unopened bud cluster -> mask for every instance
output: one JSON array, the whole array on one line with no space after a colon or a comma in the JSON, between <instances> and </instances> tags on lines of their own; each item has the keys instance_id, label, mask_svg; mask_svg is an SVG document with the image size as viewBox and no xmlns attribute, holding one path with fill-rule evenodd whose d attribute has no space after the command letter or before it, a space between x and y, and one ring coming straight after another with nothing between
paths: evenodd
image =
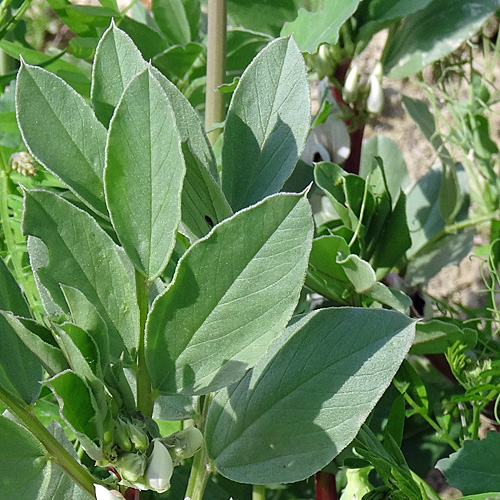
<instances>
[{"instance_id":1,"label":"unopened bud cluster","mask_svg":"<svg viewBox=\"0 0 500 500\"><path fill-rule=\"evenodd\" d=\"M32 176L36 175L37 168L34 164L34 160L30 154L26 152L22 151L23 152L17 152L12 154L10 158L11 164L11 168L16 171L25 176Z\"/></svg>"},{"instance_id":2,"label":"unopened bud cluster","mask_svg":"<svg viewBox=\"0 0 500 500\"><path fill-rule=\"evenodd\" d=\"M365 85L360 84L360 73L357 65L353 64L346 77L342 92L342 96L344 101L349 104L353 104L360 99L364 99L366 95L366 107L367 111L374 114L378 114L382 111L384 103L384 97L381 84L383 73L382 64L378 61L369 77Z\"/></svg>"},{"instance_id":3,"label":"unopened bud cluster","mask_svg":"<svg viewBox=\"0 0 500 500\"><path fill-rule=\"evenodd\" d=\"M106 433L107 440L104 451L104 458L97 461L97 465L111 468L117 473L120 485L140 490L152 490L158 493L163 493L169 489L174 466L180 464L184 459L192 457L203 445L203 436L197 428L191 427L175 433L165 438L151 438L147 431L145 422L138 419L130 420L119 417L115 420L113 432ZM101 500L110 500L120 493L96 486L96 499Z\"/></svg>"}]
</instances>

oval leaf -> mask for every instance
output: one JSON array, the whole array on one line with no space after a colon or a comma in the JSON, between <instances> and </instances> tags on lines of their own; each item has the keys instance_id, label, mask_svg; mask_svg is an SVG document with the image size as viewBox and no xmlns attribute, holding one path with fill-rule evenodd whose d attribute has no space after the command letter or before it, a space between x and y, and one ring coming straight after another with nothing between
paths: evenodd
<instances>
[{"instance_id":1,"label":"oval leaf","mask_svg":"<svg viewBox=\"0 0 500 500\"><path fill-rule=\"evenodd\" d=\"M262 356L271 342L283 329L293 313L304 279L313 231L310 208L306 197L297 195L276 195L249 209L239 213L215 227L209 235L192 245L179 264L172 285L155 301L147 322L146 359L154 388L166 393L202 394L216 390L237 380Z\"/></svg>"},{"instance_id":2,"label":"oval leaf","mask_svg":"<svg viewBox=\"0 0 500 500\"><path fill-rule=\"evenodd\" d=\"M68 186L78 198L101 215L107 216L107 210L105 204L102 178L104 167L104 151L106 139L106 131L82 97L61 79L53 74L38 67L22 64L18 74L16 89L16 109L19 127L25 142L31 154L52 173Z\"/></svg>"},{"instance_id":3,"label":"oval leaf","mask_svg":"<svg viewBox=\"0 0 500 500\"><path fill-rule=\"evenodd\" d=\"M181 193L185 169L179 135L171 106L166 95L149 70L145 70L134 78L123 94L110 124L106 153L105 187L106 199L112 222L125 251L137 269L151 280L157 277L166 266L175 242L175 233L181 217Z\"/></svg>"},{"instance_id":4,"label":"oval leaf","mask_svg":"<svg viewBox=\"0 0 500 500\"><path fill-rule=\"evenodd\" d=\"M243 74L235 91L229 108L224 131L224 138L222 150L222 182L223 190L231 206L235 211L257 202L266 196L278 192L292 172L304 147L309 128L310 118L310 103L309 86L303 57L292 38L283 38L271 42L253 61Z\"/></svg>"},{"instance_id":5,"label":"oval leaf","mask_svg":"<svg viewBox=\"0 0 500 500\"><path fill-rule=\"evenodd\" d=\"M389 311L348 308L331 308L311 313L287 329L284 335L270 349L265 358L238 383L218 393L209 411L205 437L208 451L220 473L234 481L261 484L298 481L306 478L326 465L351 442L370 412L389 384L412 343L414 328L412 320L401 314Z\"/></svg>"}]
</instances>

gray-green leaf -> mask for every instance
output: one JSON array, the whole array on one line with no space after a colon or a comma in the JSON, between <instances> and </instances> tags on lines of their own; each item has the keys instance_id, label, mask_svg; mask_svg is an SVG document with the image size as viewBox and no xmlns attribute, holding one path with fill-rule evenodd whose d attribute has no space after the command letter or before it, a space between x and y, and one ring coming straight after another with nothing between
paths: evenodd
<instances>
[{"instance_id":1,"label":"gray-green leaf","mask_svg":"<svg viewBox=\"0 0 500 500\"><path fill-rule=\"evenodd\" d=\"M303 195L275 195L255 206L238 213L215 227L209 235L192 245L179 264L172 284L154 303L147 322L146 359L154 388L166 393L201 394L214 391L239 379L247 369L254 365L285 326L293 313L304 279L312 237L312 222L309 204Z\"/></svg>"},{"instance_id":2,"label":"gray-green leaf","mask_svg":"<svg viewBox=\"0 0 500 500\"><path fill-rule=\"evenodd\" d=\"M310 102L309 89L303 57L291 37L274 40L256 57L244 72L235 91L229 108L224 131L224 140L222 150L222 182L223 190L231 206L235 211L257 202L266 196L278 192L292 172L303 149L309 128L310 118Z\"/></svg>"},{"instance_id":3,"label":"gray-green leaf","mask_svg":"<svg viewBox=\"0 0 500 500\"><path fill-rule=\"evenodd\" d=\"M43 469L46 465L45 450L41 444L28 430L3 416L0 416L0 451L0 490L5 498L29 500L35 500L44 481Z\"/></svg>"},{"instance_id":4,"label":"gray-green leaf","mask_svg":"<svg viewBox=\"0 0 500 500\"><path fill-rule=\"evenodd\" d=\"M107 127L114 110L123 92L133 78L140 72L146 68L147 64L131 39L125 32L117 28L113 21L111 26L105 31L97 46L93 66L91 90L91 99L97 118Z\"/></svg>"},{"instance_id":5,"label":"gray-green leaf","mask_svg":"<svg viewBox=\"0 0 500 500\"><path fill-rule=\"evenodd\" d=\"M414 328L412 320L403 315L390 311L349 308L321 309L309 314L286 330L256 367L247 373L240 382L222 391L215 397L209 412L205 435L208 452L221 474L235 481L257 484L297 481L308 477L326 465L352 441L364 421L389 384L412 343Z\"/></svg>"},{"instance_id":6,"label":"gray-green leaf","mask_svg":"<svg viewBox=\"0 0 500 500\"><path fill-rule=\"evenodd\" d=\"M24 140L33 156L71 189L78 198L101 215L107 216L102 178L104 167L104 151L106 140L106 131L84 99L61 79L50 72L34 66L23 64L18 74L16 89L16 103L18 122Z\"/></svg>"},{"instance_id":7,"label":"gray-green leaf","mask_svg":"<svg viewBox=\"0 0 500 500\"><path fill-rule=\"evenodd\" d=\"M500 435L496 432L488 432L485 439L480 441L476 440L468 440L464 441L463 446L458 452L451 454L449 458L441 459L436 466L442 471L450 485L460 489L464 495L468 495L491 492L492 491L500 491L500 461L498 460L500 443Z\"/></svg>"},{"instance_id":8,"label":"gray-green leaf","mask_svg":"<svg viewBox=\"0 0 500 500\"><path fill-rule=\"evenodd\" d=\"M0 258L0 310L9 311L16 315L26 317L30 317L30 310L18 284L2 258Z\"/></svg>"},{"instance_id":9,"label":"gray-green leaf","mask_svg":"<svg viewBox=\"0 0 500 500\"><path fill-rule=\"evenodd\" d=\"M25 193L25 209L23 223L23 232L40 238L47 247L49 260L46 266L38 269L38 278L57 304L64 310L68 310L60 285L66 285L79 289L95 307L106 323L110 337L110 343L113 357L118 358L125 347L130 351L137 347L139 322L139 316L135 291L133 270L124 253L99 226L94 219L57 195L44 191L30 191Z\"/></svg>"},{"instance_id":10,"label":"gray-green leaf","mask_svg":"<svg viewBox=\"0 0 500 500\"><path fill-rule=\"evenodd\" d=\"M167 264L175 242L175 233L181 218L181 193L185 168L180 139L172 109L167 96L149 70L145 70L134 78L122 95L110 125L106 150L105 188L107 205L117 234L127 254L137 269L151 280L159 276Z\"/></svg>"},{"instance_id":11,"label":"gray-green leaf","mask_svg":"<svg viewBox=\"0 0 500 500\"><path fill-rule=\"evenodd\" d=\"M19 398L29 404L35 403L41 388L40 383L42 379L42 371L40 363L33 353L28 349L18 336L15 329L11 325L6 317L8 313L1 313L0 318L0 387L15 397Z\"/></svg>"}]
</instances>

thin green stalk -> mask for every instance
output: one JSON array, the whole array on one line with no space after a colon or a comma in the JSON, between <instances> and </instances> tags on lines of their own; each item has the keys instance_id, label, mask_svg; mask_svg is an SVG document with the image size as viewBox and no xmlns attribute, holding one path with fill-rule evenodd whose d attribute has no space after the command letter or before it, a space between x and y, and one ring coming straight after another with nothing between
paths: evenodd
<instances>
[{"instance_id":1,"label":"thin green stalk","mask_svg":"<svg viewBox=\"0 0 500 500\"><path fill-rule=\"evenodd\" d=\"M264 485L253 485L252 492L252 500L265 500L266 498L266 486Z\"/></svg>"},{"instance_id":2,"label":"thin green stalk","mask_svg":"<svg viewBox=\"0 0 500 500\"><path fill-rule=\"evenodd\" d=\"M150 377L147 368L145 358L145 327L148 310L148 299L150 283L142 274L136 271L136 288L140 317L140 328L138 352L137 379L137 406L143 415L149 417L152 415L154 402L152 394L151 383Z\"/></svg>"},{"instance_id":3,"label":"thin green stalk","mask_svg":"<svg viewBox=\"0 0 500 500\"><path fill-rule=\"evenodd\" d=\"M90 498L94 498L94 483L98 482L90 473L87 469L78 463L74 458L56 439L45 427L38 419L29 405L13 397L0 387L0 400L9 410L41 443L44 447L47 453L45 458L55 463L60 467L88 494Z\"/></svg>"},{"instance_id":4,"label":"thin green stalk","mask_svg":"<svg viewBox=\"0 0 500 500\"><path fill-rule=\"evenodd\" d=\"M18 250L10 223L10 218L8 204L8 197L9 193L8 186L8 176L6 171L2 169L0 172L0 219L2 226L6 245L9 253L12 257L12 262L17 279L23 290L29 305L31 311L35 318L39 323L43 324L43 319L36 306L37 301L32 291L30 284L27 280L21 264L21 259L17 257Z\"/></svg>"},{"instance_id":5,"label":"thin green stalk","mask_svg":"<svg viewBox=\"0 0 500 500\"><path fill-rule=\"evenodd\" d=\"M194 457L187 488L185 496L193 500L202 500L208 480L213 470L213 465L207 453L204 445L203 447ZM201 412L201 416L198 422L198 427L201 432L204 433L206 419L213 396L210 394L205 396L203 404L203 408Z\"/></svg>"},{"instance_id":6,"label":"thin green stalk","mask_svg":"<svg viewBox=\"0 0 500 500\"><path fill-rule=\"evenodd\" d=\"M205 127L208 132L208 138L213 146L220 134L220 128L214 129L212 128L223 120L223 107L222 94L218 91L218 87L225 81L226 44L227 18L226 0L208 0L208 22L207 45L207 71L205 113Z\"/></svg>"},{"instance_id":7,"label":"thin green stalk","mask_svg":"<svg viewBox=\"0 0 500 500\"><path fill-rule=\"evenodd\" d=\"M458 451L460 447L457 445L444 429L443 429L431 418L426 413L419 411L419 415L421 415L428 424L439 434L454 451ZM420 406L416 404L414 400L406 392L404 395L405 399L408 403L413 409L420 410Z\"/></svg>"}]
</instances>

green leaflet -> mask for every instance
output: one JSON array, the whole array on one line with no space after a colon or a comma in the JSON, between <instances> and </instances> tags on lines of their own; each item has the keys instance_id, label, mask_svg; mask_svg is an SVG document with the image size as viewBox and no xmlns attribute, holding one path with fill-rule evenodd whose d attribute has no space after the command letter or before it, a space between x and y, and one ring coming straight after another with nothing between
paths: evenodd
<instances>
[{"instance_id":1,"label":"green leaflet","mask_svg":"<svg viewBox=\"0 0 500 500\"><path fill-rule=\"evenodd\" d=\"M269 195L278 192L292 172L303 149L309 129L310 117L310 102L309 89L303 57L292 38L282 38L272 42L260 52L244 72L234 93L225 122L222 152L222 187L230 205L235 211L257 202Z\"/></svg>"},{"instance_id":2,"label":"green leaflet","mask_svg":"<svg viewBox=\"0 0 500 500\"><path fill-rule=\"evenodd\" d=\"M304 279L312 236L312 222L309 204L303 195L275 195L217 225L208 236L193 244L179 263L172 285L154 303L147 322L146 359L153 386L163 393L201 394L211 392L237 380L259 359L289 320L297 302Z\"/></svg>"},{"instance_id":3,"label":"green leaflet","mask_svg":"<svg viewBox=\"0 0 500 500\"><path fill-rule=\"evenodd\" d=\"M338 0L334 1L326 1L323 9L316 12L310 12L304 9L299 10L297 18L292 22L286 23L281 31L281 37L292 34L302 52L306 52L315 53L321 43L328 43L333 45L337 43L339 35L339 29L344 23L357 9L360 0Z\"/></svg>"},{"instance_id":4,"label":"green leaflet","mask_svg":"<svg viewBox=\"0 0 500 500\"><path fill-rule=\"evenodd\" d=\"M423 9L409 16L406 20L393 35L387 45L383 55L384 70L391 78L401 78L416 73L434 61L445 56L454 50L464 41L471 37L494 11L500 7L500 0L483 0L479 2L475 0L433 0Z\"/></svg>"},{"instance_id":5,"label":"green leaflet","mask_svg":"<svg viewBox=\"0 0 500 500\"><path fill-rule=\"evenodd\" d=\"M222 391L215 398L209 411L205 437L208 451L220 473L235 481L257 484L296 481L306 478L325 466L352 441L366 418L389 384L412 343L415 326L410 318L395 312L350 308L331 308L312 312L288 328L254 369L248 372L240 382Z\"/></svg>"},{"instance_id":6,"label":"green leaflet","mask_svg":"<svg viewBox=\"0 0 500 500\"><path fill-rule=\"evenodd\" d=\"M106 138L106 131L84 99L62 80L48 71L23 63L18 75L16 90L16 109L19 127L25 142L33 156L71 189L78 198L101 215L106 216L107 210L105 205L102 178L104 166L104 150Z\"/></svg>"},{"instance_id":7,"label":"green leaflet","mask_svg":"<svg viewBox=\"0 0 500 500\"><path fill-rule=\"evenodd\" d=\"M104 125L108 125L114 110L125 88L136 75L147 67L147 64L129 36L112 23L104 33L97 46L93 67L91 89L91 101L97 117Z\"/></svg>"},{"instance_id":8,"label":"green leaflet","mask_svg":"<svg viewBox=\"0 0 500 500\"><path fill-rule=\"evenodd\" d=\"M129 353L135 350L138 340L139 316L135 291L133 270L124 253L99 226L93 218L58 196L45 191L28 191L25 195L25 209L23 221L23 231L42 240L48 250L48 264L37 270L38 277L43 286L47 289L55 302L64 310L68 310L60 285L77 287L94 306L105 322L109 332L112 355L117 359L125 348Z\"/></svg>"},{"instance_id":9,"label":"green leaflet","mask_svg":"<svg viewBox=\"0 0 500 500\"><path fill-rule=\"evenodd\" d=\"M30 317L30 313L28 305L15 279L2 258L0 258L0 310L9 311L16 315L26 317Z\"/></svg>"},{"instance_id":10,"label":"green leaflet","mask_svg":"<svg viewBox=\"0 0 500 500\"><path fill-rule=\"evenodd\" d=\"M463 446L459 451L452 454L447 458L441 459L436 466L442 471L450 485L460 489L464 495L469 495L500 491L500 463L498 460L498 453L500 442L500 435L495 432L488 432L485 439L480 441L476 440L468 440L464 441Z\"/></svg>"},{"instance_id":11,"label":"green leaflet","mask_svg":"<svg viewBox=\"0 0 500 500\"><path fill-rule=\"evenodd\" d=\"M42 379L42 371L40 363L33 353L27 348L17 335L16 330L10 323L7 317L8 313L1 312L0 317L0 388L29 404L35 403L41 388L40 383Z\"/></svg>"},{"instance_id":12,"label":"green leaflet","mask_svg":"<svg viewBox=\"0 0 500 500\"><path fill-rule=\"evenodd\" d=\"M45 451L40 443L28 430L3 416L0 416L0 434L2 438L0 442L0 489L6 498L27 499L36 499L44 480L43 470L46 464Z\"/></svg>"},{"instance_id":13,"label":"green leaflet","mask_svg":"<svg viewBox=\"0 0 500 500\"><path fill-rule=\"evenodd\" d=\"M181 217L181 193L185 169L179 134L176 127L176 121L168 98L148 68L134 78L124 92L118 104L110 124L106 152L105 189L107 203L113 225L124 249L136 268L151 281L160 275L167 264L175 242L175 233Z\"/></svg>"}]
</instances>

